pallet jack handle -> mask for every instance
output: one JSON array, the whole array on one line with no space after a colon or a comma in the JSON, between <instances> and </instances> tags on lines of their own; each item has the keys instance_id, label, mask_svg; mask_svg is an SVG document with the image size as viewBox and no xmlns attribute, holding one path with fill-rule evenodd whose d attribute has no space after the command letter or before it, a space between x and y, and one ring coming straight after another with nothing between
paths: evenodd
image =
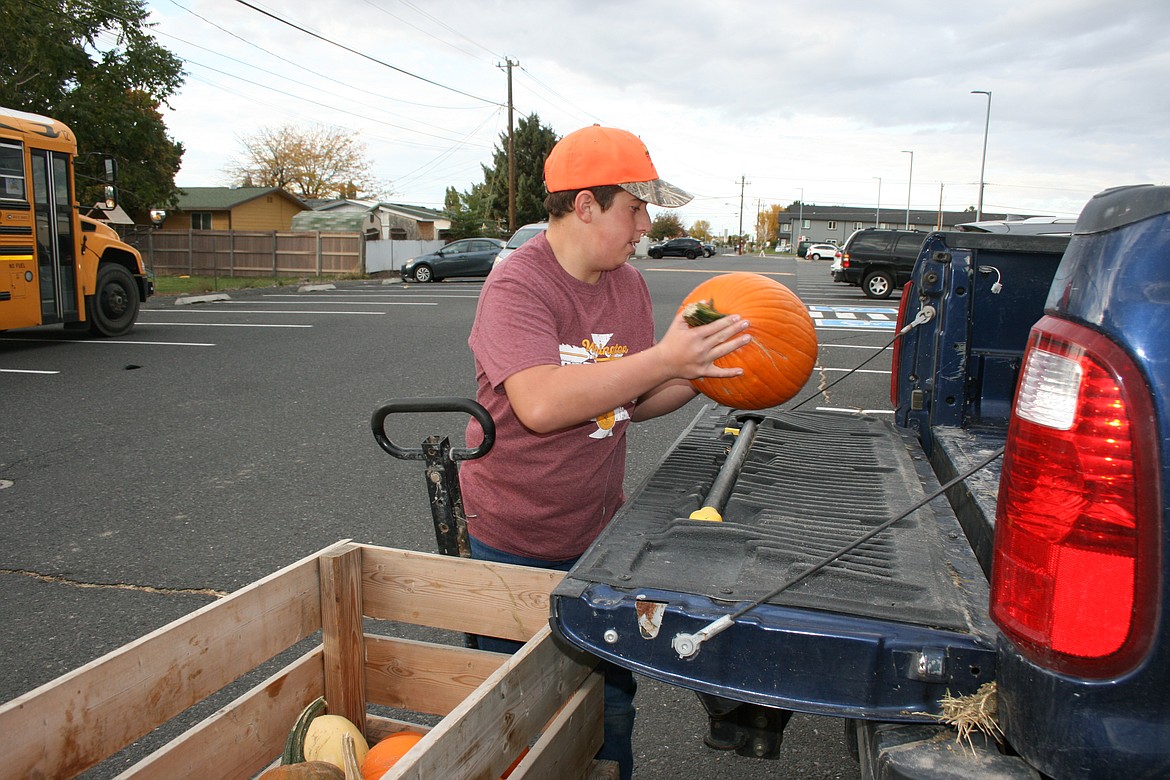
<instances>
[{"instance_id":1,"label":"pallet jack handle","mask_svg":"<svg viewBox=\"0 0 1170 780\"><path fill-rule=\"evenodd\" d=\"M495 438L495 423L485 408L473 400L459 397L425 397L388 400L378 406L372 415L371 426L375 440L384 451L397 458L405 460L422 460L426 462L425 475L439 554L470 558L470 551L466 520L459 483L457 461L475 459L486 455L493 446ZM476 419L483 432L483 441L474 448L452 447L448 437L430 436L417 448L404 448L394 443L385 432L386 419L392 414L415 413L444 413L464 412Z\"/></svg>"}]
</instances>

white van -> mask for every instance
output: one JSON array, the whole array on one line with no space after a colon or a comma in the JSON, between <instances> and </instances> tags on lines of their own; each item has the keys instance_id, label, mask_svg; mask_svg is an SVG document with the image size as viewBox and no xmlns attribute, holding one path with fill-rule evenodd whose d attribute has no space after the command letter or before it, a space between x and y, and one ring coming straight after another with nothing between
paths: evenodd
<instances>
[{"instance_id":1,"label":"white van","mask_svg":"<svg viewBox=\"0 0 1170 780\"><path fill-rule=\"evenodd\" d=\"M506 243L504 247L499 252L493 262L493 268L505 260L508 255L509 255L530 239L546 229L549 226L547 222L527 224L518 229Z\"/></svg>"}]
</instances>

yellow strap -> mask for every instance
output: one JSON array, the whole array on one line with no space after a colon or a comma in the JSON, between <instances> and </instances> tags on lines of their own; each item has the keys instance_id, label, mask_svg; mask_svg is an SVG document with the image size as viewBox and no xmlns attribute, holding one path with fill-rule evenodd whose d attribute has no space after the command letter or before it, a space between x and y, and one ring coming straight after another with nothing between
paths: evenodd
<instances>
[{"instance_id":1,"label":"yellow strap","mask_svg":"<svg viewBox=\"0 0 1170 780\"><path fill-rule=\"evenodd\" d=\"M717 522L722 522L723 519L721 515L715 508L709 506L705 506L691 513L688 519Z\"/></svg>"}]
</instances>

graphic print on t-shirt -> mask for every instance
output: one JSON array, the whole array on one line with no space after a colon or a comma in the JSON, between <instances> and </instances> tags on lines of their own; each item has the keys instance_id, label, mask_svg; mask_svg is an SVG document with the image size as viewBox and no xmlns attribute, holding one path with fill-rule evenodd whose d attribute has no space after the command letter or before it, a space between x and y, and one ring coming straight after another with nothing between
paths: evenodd
<instances>
[{"instance_id":1,"label":"graphic print on t-shirt","mask_svg":"<svg viewBox=\"0 0 1170 780\"><path fill-rule=\"evenodd\" d=\"M620 358L630 350L626 345L610 345L613 333L601 334L594 333L579 345L560 344L561 365L597 363ZM629 414L624 405L593 418L598 427L590 434L590 438L602 439L613 435L613 430L617 422L630 419Z\"/></svg>"}]
</instances>

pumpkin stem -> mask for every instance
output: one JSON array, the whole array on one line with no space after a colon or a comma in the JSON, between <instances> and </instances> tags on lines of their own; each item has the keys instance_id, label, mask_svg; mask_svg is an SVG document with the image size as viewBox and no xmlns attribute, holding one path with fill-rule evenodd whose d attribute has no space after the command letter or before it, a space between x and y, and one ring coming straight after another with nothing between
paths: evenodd
<instances>
[{"instance_id":1,"label":"pumpkin stem","mask_svg":"<svg viewBox=\"0 0 1170 780\"><path fill-rule=\"evenodd\" d=\"M682 311L682 316L689 326L696 327L716 321L726 315L714 309L714 300L710 299L706 301L697 301L686 305Z\"/></svg>"},{"instance_id":2,"label":"pumpkin stem","mask_svg":"<svg viewBox=\"0 0 1170 780\"><path fill-rule=\"evenodd\" d=\"M345 780L362 780L362 775L360 766L356 756L356 747L354 739L350 733L347 732L342 734L342 746Z\"/></svg>"},{"instance_id":3,"label":"pumpkin stem","mask_svg":"<svg viewBox=\"0 0 1170 780\"><path fill-rule=\"evenodd\" d=\"M305 740L309 725L312 720L326 709L326 700L322 697L318 697L305 708L297 719L287 738L280 765L291 765L305 762L304 749Z\"/></svg>"}]
</instances>

